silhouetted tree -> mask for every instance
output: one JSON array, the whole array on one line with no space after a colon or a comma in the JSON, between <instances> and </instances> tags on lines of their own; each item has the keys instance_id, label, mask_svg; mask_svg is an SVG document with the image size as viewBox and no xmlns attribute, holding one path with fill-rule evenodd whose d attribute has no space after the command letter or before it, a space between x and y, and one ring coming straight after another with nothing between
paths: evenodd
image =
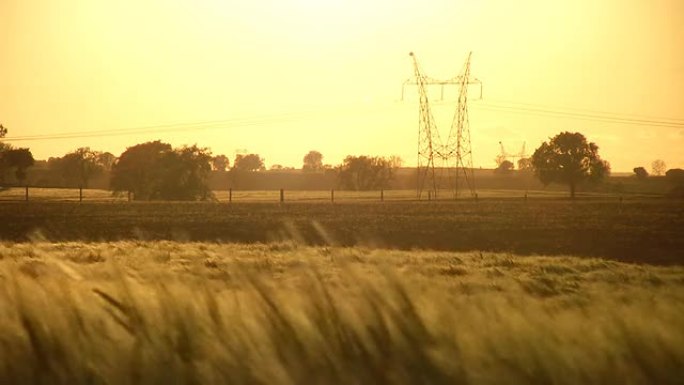
<instances>
[{"instance_id":1,"label":"silhouetted tree","mask_svg":"<svg viewBox=\"0 0 684 385\"><path fill-rule=\"evenodd\" d=\"M394 170L390 161L391 160L380 157L358 156L347 156L344 160L343 164L338 168L338 176L340 183L343 188L354 190L367 190L387 188L393 176Z\"/></svg>"},{"instance_id":2,"label":"silhouetted tree","mask_svg":"<svg viewBox=\"0 0 684 385\"><path fill-rule=\"evenodd\" d=\"M158 172L160 160L166 152L172 151L171 145L158 141L153 141L140 144L127 148L113 165L110 180L110 187L116 192L121 192L125 191L133 193L136 200L148 200L152 198L156 189L159 178Z\"/></svg>"},{"instance_id":3,"label":"silhouetted tree","mask_svg":"<svg viewBox=\"0 0 684 385\"><path fill-rule=\"evenodd\" d=\"M113 190L118 192L125 191L133 192L135 200L191 200L206 199L212 197L208 185L208 176L211 169L211 154L208 149L195 146L186 146L173 150L169 144L157 141L140 144L129 148L118 158L112 168L110 185Z\"/></svg>"},{"instance_id":4,"label":"silhouetted tree","mask_svg":"<svg viewBox=\"0 0 684 385\"><path fill-rule=\"evenodd\" d=\"M26 177L26 170L30 167L34 165L35 161L32 154L28 148L20 148L18 149L11 149L3 152L1 161L5 164L7 168L15 168L15 177L20 184L23 184Z\"/></svg>"},{"instance_id":5,"label":"silhouetted tree","mask_svg":"<svg viewBox=\"0 0 684 385\"><path fill-rule=\"evenodd\" d=\"M495 173L500 174L509 174L514 169L514 165L511 161L507 160L503 160L499 165L494 171Z\"/></svg>"},{"instance_id":6,"label":"silhouetted tree","mask_svg":"<svg viewBox=\"0 0 684 385\"><path fill-rule=\"evenodd\" d=\"M62 176L66 181L74 181L80 187L87 188L90 180L94 177L103 173L105 167L101 162L101 157L102 153L91 150L89 147L83 147L65 155L59 161L53 162L53 166Z\"/></svg>"},{"instance_id":7,"label":"silhouetted tree","mask_svg":"<svg viewBox=\"0 0 684 385\"><path fill-rule=\"evenodd\" d=\"M498 154L494 159L497 169L505 160L506 162L506 155L502 154Z\"/></svg>"},{"instance_id":8,"label":"silhouetted tree","mask_svg":"<svg viewBox=\"0 0 684 385\"><path fill-rule=\"evenodd\" d=\"M675 184L684 184L684 170L682 169L676 168L678 169L671 169L666 172L665 175L668 181Z\"/></svg>"},{"instance_id":9,"label":"silhouetted tree","mask_svg":"<svg viewBox=\"0 0 684 385\"><path fill-rule=\"evenodd\" d=\"M684 169L669 169L665 174L666 179L669 181L672 186L671 191L667 195L674 198L684 198Z\"/></svg>"},{"instance_id":10,"label":"silhouetted tree","mask_svg":"<svg viewBox=\"0 0 684 385\"><path fill-rule=\"evenodd\" d=\"M648 173L644 167L637 167L633 169L633 171L638 180L639 179L642 180L647 178L649 174Z\"/></svg>"},{"instance_id":11,"label":"silhouetted tree","mask_svg":"<svg viewBox=\"0 0 684 385\"><path fill-rule=\"evenodd\" d=\"M109 171L110 171L112 167L116 160L116 156L109 152L97 152L97 162L102 166L104 170Z\"/></svg>"},{"instance_id":12,"label":"silhouetted tree","mask_svg":"<svg viewBox=\"0 0 684 385\"><path fill-rule=\"evenodd\" d=\"M653 161L651 165L652 173L652 174L656 176L660 176L664 175L667 168L665 162L662 160L658 159Z\"/></svg>"},{"instance_id":13,"label":"silhouetted tree","mask_svg":"<svg viewBox=\"0 0 684 385\"><path fill-rule=\"evenodd\" d=\"M3 154L7 151L11 149L10 145L0 141L0 185L4 183L4 178L8 168L6 163L3 159ZM6 128L0 123L0 138L3 138L8 132Z\"/></svg>"},{"instance_id":14,"label":"silhouetted tree","mask_svg":"<svg viewBox=\"0 0 684 385\"><path fill-rule=\"evenodd\" d=\"M186 146L170 151L164 152L158 163L158 181L150 199L161 200L206 200L212 196L208 183L209 174L211 170L212 155L207 148L201 148L194 146Z\"/></svg>"},{"instance_id":15,"label":"silhouetted tree","mask_svg":"<svg viewBox=\"0 0 684 385\"><path fill-rule=\"evenodd\" d=\"M574 199L577 185L584 181L600 181L610 173L609 163L601 159L598 153L598 146L594 143L588 143L585 137L580 133L563 132L543 143L535 152L532 157L532 163L535 173L542 183L546 185L553 182L568 184L570 191L570 196Z\"/></svg>"},{"instance_id":16,"label":"silhouetted tree","mask_svg":"<svg viewBox=\"0 0 684 385\"><path fill-rule=\"evenodd\" d=\"M248 154L246 155L238 154L235 159L233 166L233 169L240 171L252 171L263 170L265 169L264 160L257 154Z\"/></svg>"},{"instance_id":17,"label":"silhouetted tree","mask_svg":"<svg viewBox=\"0 0 684 385\"><path fill-rule=\"evenodd\" d=\"M393 155L389 157L388 160L392 168L395 170L402 167L404 162L402 158L400 156L396 155Z\"/></svg>"},{"instance_id":18,"label":"silhouetted tree","mask_svg":"<svg viewBox=\"0 0 684 385\"><path fill-rule=\"evenodd\" d=\"M217 155L212 158L212 166L214 170L220 171L224 172L229 168L230 164L229 158L225 155Z\"/></svg>"},{"instance_id":19,"label":"silhouetted tree","mask_svg":"<svg viewBox=\"0 0 684 385\"><path fill-rule=\"evenodd\" d=\"M517 162L517 166L519 171L525 171L523 172L532 171L533 169L531 159L532 158L520 158Z\"/></svg>"},{"instance_id":20,"label":"silhouetted tree","mask_svg":"<svg viewBox=\"0 0 684 385\"><path fill-rule=\"evenodd\" d=\"M303 163L302 170L305 172L314 172L323 170L323 166L322 159L323 161L323 156L320 152L312 150L305 155L303 159Z\"/></svg>"}]
</instances>

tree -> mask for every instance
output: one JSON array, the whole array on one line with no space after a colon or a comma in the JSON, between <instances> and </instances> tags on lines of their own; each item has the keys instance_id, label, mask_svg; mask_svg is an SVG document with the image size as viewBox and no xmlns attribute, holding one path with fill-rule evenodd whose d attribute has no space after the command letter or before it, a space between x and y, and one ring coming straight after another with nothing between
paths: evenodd
<instances>
[{"instance_id":1,"label":"tree","mask_svg":"<svg viewBox=\"0 0 684 385\"><path fill-rule=\"evenodd\" d=\"M672 186L671 191L667 195L674 198L684 198L684 169L669 169L665 174L666 178Z\"/></svg>"},{"instance_id":2,"label":"tree","mask_svg":"<svg viewBox=\"0 0 684 385\"><path fill-rule=\"evenodd\" d=\"M3 154L10 150L14 149L10 144L0 141L0 183L4 182L4 177L9 167L3 160ZM5 137L8 131L7 128L0 124L0 138Z\"/></svg>"},{"instance_id":3,"label":"tree","mask_svg":"<svg viewBox=\"0 0 684 385\"><path fill-rule=\"evenodd\" d=\"M97 152L97 163L101 165L105 171L110 171L112 167L116 160L116 158L112 153L108 152Z\"/></svg>"},{"instance_id":4,"label":"tree","mask_svg":"<svg viewBox=\"0 0 684 385\"><path fill-rule=\"evenodd\" d=\"M10 145L0 141L0 184L4 183L4 178L8 167L3 159L3 154L7 151L11 149ZM0 123L0 138L3 138L8 132L6 128Z\"/></svg>"},{"instance_id":5,"label":"tree","mask_svg":"<svg viewBox=\"0 0 684 385\"><path fill-rule=\"evenodd\" d=\"M219 171L224 172L229 168L230 164L229 158L225 155L217 155L212 158L212 165L213 169Z\"/></svg>"},{"instance_id":6,"label":"tree","mask_svg":"<svg viewBox=\"0 0 684 385\"><path fill-rule=\"evenodd\" d=\"M506 155L502 154L498 154L494 159L495 163L497 166L497 168L504 162L507 160L506 157L507 159Z\"/></svg>"},{"instance_id":7,"label":"tree","mask_svg":"<svg viewBox=\"0 0 684 385\"><path fill-rule=\"evenodd\" d=\"M112 168L110 186L117 192L126 191L133 192L136 200L201 200L210 198L211 194L208 184L208 178L211 167L211 154L208 149L195 146L186 146L173 150L170 145L159 141L145 143L130 147L121 155Z\"/></svg>"},{"instance_id":8,"label":"tree","mask_svg":"<svg viewBox=\"0 0 684 385\"><path fill-rule=\"evenodd\" d=\"M263 170L265 169L264 160L257 154L248 154L246 155L238 154L235 159L233 166L233 169L240 171L252 171Z\"/></svg>"},{"instance_id":9,"label":"tree","mask_svg":"<svg viewBox=\"0 0 684 385\"><path fill-rule=\"evenodd\" d=\"M663 160L657 159L652 162L651 166L652 170L652 174L656 176L661 176L665 174L666 169L666 165L664 161Z\"/></svg>"},{"instance_id":10,"label":"tree","mask_svg":"<svg viewBox=\"0 0 684 385\"><path fill-rule=\"evenodd\" d=\"M588 143L585 137L580 133L562 132L541 145L534 153L532 157L532 165L535 171L535 175L546 185L553 182L568 184L571 198L575 197L576 188L579 183L586 181L600 181L610 173L609 163L601 159L598 153L598 146L594 143Z\"/></svg>"},{"instance_id":11,"label":"tree","mask_svg":"<svg viewBox=\"0 0 684 385\"><path fill-rule=\"evenodd\" d=\"M684 170L679 168L677 169L672 169L668 170L665 174L665 176L669 182L679 185L684 184Z\"/></svg>"},{"instance_id":12,"label":"tree","mask_svg":"<svg viewBox=\"0 0 684 385\"><path fill-rule=\"evenodd\" d=\"M116 192L128 191L134 193L134 199L139 200L148 200L152 198L157 187L158 177L159 163L161 159L166 152L172 151L171 145L158 141L153 141L140 144L127 148L113 165L110 180L110 186Z\"/></svg>"},{"instance_id":13,"label":"tree","mask_svg":"<svg viewBox=\"0 0 684 385\"><path fill-rule=\"evenodd\" d=\"M211 169L212 157L210 151L206 148L201 148L194 145L179 148L172 151L166 151L159 160L156 187L152 193L151 199L158 200L206 200L212 195L208 185L209 176Z\"/></svg>"},{"instance_id":14,"label":"tree","mask_svg":"<svg viewBox=\"0 0 684 385\"><path fill-rule=\"evenodd\" d=\"M638 180L639 179L642 180L647 178L649 174L648 173L644 167L637 167L633 169L633 171Z\"/></svg>"},{"instance_id":15,"label":"tree","mask_svg":"<svg viewBox=\"0 0 684 385\"><path fill-rule=\"evenodd\" d=\"M517 166L519 171L522 171L527 172L533 170L531 159L532 158L520 158L517 162Z\"/></svg>"},{"instance_id":16,"label":"tree","mask_svg":"<svg viewBox=\"0 0 684 385\"><path fill-rule=\"evenodd\" d=\"M319 171L323 169L323 164L322 162L323 156L320 152L312 150L304 156L302 170L306 172L314 172Z\"/></svg>"},{"instance_id":17,"label":"tree","mask_svg":"<svg viewBox=\"0 0 684 385\"><path fill-rule=\"evenodd\" d=\"M363 190L382 189L388 187L389 183L393 177L394 171L390 160L380 157L358 156L347 156L344 160L343 164L338 168L338 177L343 188L354 190Z\"/></svg>"},{"instance_id":18,"label":"tree","mask_svg":"<svg viewBox=\"0 0 684 385\"><path fill-rule=\"evenodd\" d=\"M89 147L83 147L63 156L58 162L53 163L64 179L74 181L80 187L87 188L90 180L94 177L104 172L105 166L101 163L102 159L102 153L91 150Z\"/></svg>"},{"instance_id":19,"label":"tree","mask_svg":"<svg viewBox=\"0 0 684 385\"><path fill-rule=\"evenodd\" d=\"M23 184L27 174L26 173L27 168L31 167L35 162L32 154L28 148L20 148L18 149L11 149L3 152L1 161L9 168L15 168L15 176L19 183Z\"/></svg>"},{"instance_id":20,"label":"tree","mask_svg":"<svg viewBox=\"0 0 684 385\"><path fill-rule=\"evenodd\" d=\"M511 161L507 160L503 160L499 165L494 171L495 173L500 174L509 174L514 169L514 165Z\"/></svg>"},{"instance_id":21,"label":"tree","mask_svg":"<svg viewBox=\"0 0 684 385\"><path fill-rule=\"evenodd\" d=\"M396 155L392 155L388 159L392 168L396 170L402 167L404 162L402 158L400 156Z\"/></svg>"}]
</instances>

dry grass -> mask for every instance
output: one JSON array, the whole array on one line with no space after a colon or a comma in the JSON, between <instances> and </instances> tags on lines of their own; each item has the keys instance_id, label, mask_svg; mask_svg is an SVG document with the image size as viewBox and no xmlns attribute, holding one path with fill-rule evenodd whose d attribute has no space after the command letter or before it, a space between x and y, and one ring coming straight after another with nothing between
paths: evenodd
<instances>
[{"instance_id":1,"label":"dry grass","mask_svg":"<svg viewBox=\"0 0 684 385\"><path fill-rule=\"evenodd\" d=\"M618 384L681 384L684 379L684 267L639 266L595 259L564 257L522 257L505 254L390 251L359 248L308 248L290 242L266 245L224 245L204 243L148 242L91 243L0 243L0 383L15 384L375 384Z\"/></svg>"}]
</instances>

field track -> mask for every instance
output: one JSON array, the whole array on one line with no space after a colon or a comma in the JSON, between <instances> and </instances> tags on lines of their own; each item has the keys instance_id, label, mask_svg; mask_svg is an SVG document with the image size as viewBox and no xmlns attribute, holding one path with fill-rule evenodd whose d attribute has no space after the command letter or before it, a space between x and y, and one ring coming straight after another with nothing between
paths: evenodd
<instances>
[{"instance_id":1,"label":"field track","mask_svg":"<svg viewBox=\"0 0 684 385\"><path fill-rule=\"evenodd\" d=\"M293 240L310 245L364 246L404 249L426 249L460 251L474 250L508 252L519 254L574 255L610 258L623 261L656 264L684 264L684 205L680 202L661 199L635 198L621 202L615 199L589 198L573 201L555 198L517 199L490 199L437 202L400 202L312 203L288 202L284 204L270 203L228 203L102 202L0 202L0 240L21 242L35 240L64 241L163 240L251 243Z\"/></svg>"}]
</instances>

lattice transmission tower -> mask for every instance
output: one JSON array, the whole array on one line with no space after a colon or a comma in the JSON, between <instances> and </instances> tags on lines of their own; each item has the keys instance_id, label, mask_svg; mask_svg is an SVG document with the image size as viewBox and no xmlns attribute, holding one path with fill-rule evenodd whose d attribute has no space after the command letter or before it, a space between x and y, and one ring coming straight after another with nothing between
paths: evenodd
<instances>
[{"instance_id":1,"label":"lattice transmission tower","mask_svg":"<svg viewBox=\"0 0 684 385\"><path fill-rule=\"evenodd\" d=\"M470 69L471 54L470 52L460 74L450 79L444 80L439 80L426 76L422 71L419 65L415 54L410 52L413 62L415 79L410 79L404 82L402 89L402 99L404 94L405 85L416 85L419 93L419 120L418 143L417 178L417 195L419 200L427 187L429 198L437 198L439 190L443 188L445 178L454 198L458 197L462 181L467 187L471 196L476 197L472 159L472 148L470 134L468 114L468 89L470 85L476 84L480 86L480 99L482 95L482 83L477 79L471 78ZM428 90L429 85L441 85L441 98L443 99L445 86L454 85L459 87L459 92L456 109L446 141L442 141L440 134L431 111Z\"/></svg>"}]
</instances>

